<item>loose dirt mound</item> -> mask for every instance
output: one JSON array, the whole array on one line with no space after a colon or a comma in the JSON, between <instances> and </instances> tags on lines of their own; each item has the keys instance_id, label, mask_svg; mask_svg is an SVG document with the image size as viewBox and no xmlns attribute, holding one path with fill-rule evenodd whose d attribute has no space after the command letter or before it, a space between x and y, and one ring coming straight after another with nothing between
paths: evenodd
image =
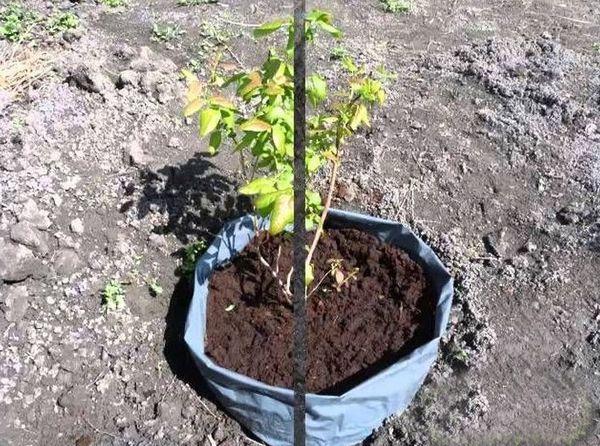
<instances>
[{"instance_id":1,"label":"loose dirt mound","mask_svg":"<svg viewBox=\"0 0 600 446\"><path fill-rule=\"evenodd\" d=\"M477 111L479 117L487 123L493 138L502 144L513 162L537 160L550 156L558 158L569 171L575 165L585 173L577 179L592 192L600 188L600 77L598 67L586 56L564 48L548 34L534 40L507 40L489 39L485 42L463 47L456 52L456 61L452 62L455 71L477 81L491 94L498 97L503 107L495 111L484 107Z\"/></svg>"}]
</instances>

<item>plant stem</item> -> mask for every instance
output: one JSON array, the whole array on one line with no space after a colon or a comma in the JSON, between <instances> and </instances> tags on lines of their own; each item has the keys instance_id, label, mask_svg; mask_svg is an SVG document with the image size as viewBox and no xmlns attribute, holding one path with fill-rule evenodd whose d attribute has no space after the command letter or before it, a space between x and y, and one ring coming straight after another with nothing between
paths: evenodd
<instances>
[{"instance_id":1,"label":"plant stem","mask_svg":"<svg viewBox=\"0 0 600 446\"><path fill-rule=\"evenodd\" d=\"M333 162L333 169L330 182L328 194L326 200L314 238L306 258L306 264L310 265L313 256L317 245L322 234L325 220L330 208L333 195L337 178L337 176L340 164L339 157Z\"/></svg>"},{"instance_id":2,"label":"plant stem","mask_svg":"<svg viewBox=\"0 0 600 446\"><path fill-rule=\"evenodd\" d=\"M273 277L278 283L284 294L288 303L292 305L292 295L290 291L286 286L281 280L278 275L276 271L268 262L262 255L258 246L256 249L260 263L268 269ZM277 272L279 268L277 264Z\"/></svg>"}]
</instances>

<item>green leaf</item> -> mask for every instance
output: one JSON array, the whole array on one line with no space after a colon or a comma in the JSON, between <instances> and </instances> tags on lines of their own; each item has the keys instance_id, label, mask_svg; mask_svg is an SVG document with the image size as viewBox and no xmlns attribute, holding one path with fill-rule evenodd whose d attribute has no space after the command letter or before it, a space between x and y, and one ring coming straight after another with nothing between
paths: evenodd
<instances>
[{"instance_id":1,"label":"green leaf","mask_svg":"<svg viewBox=\"0 0 600 446\"><path fill-rule=\"evenodd\" d=\"M358 68L352 58L348 56L345 56L341 61L342 65L349 73L353 74L357 72Z\"/></svg>"},{"instance_id":2,"label":"green leaf","mask_svg":"<svg viewBox=\"0 0 600 446\"><path fill-rule=\"evenodd\" d=\"M234 104L232 102L221 96L214 96L210 98L210 103L215 106L226 109L234 109L236 108Z\"/></svg>"},{"instance_id":3,"label":"green leaf","mask_svg":"<svg viewBox=\"0 0 600 446\"><path fill-rule=\"evenodd\" d=\"M321 204L321 197L319 193L315 191L307 190L306 193L306 199L308 206L320 206Z\"/></svg>"},{"instance_id":4,"label":"green leaf","mask_svg":"<svg viewBox=\"0 0 600 446\"><path fill-rule=\"evenodd\" d=\"M287 225L293 222L294 212L294 204L293 195L291 194L281 194L275 201L271 215L269 232L273 235L283 232Z\"/></svg>"},{"instance_id":5,"label":"green leaf","mask_svg":"<svg viewBox=\"0 0 600 446\"><path fill-rule=\"evenodd\" d=\"M196 98L187 104L184 109L183 113L185 117L188 117L195 114L201 109L204 104L204 100L201 98Z\"/></svg>"},{"instance_id":6,"label":"green leaf","mask_svg":"<svg viewBox=\"0 0 600 446\"><path fill-rule=\"evenodd\" d=\"M211 108L206 108L201 112L200 117L200 136L203 137L214 130L217 126L221 118L221 115L219 111Z\"/></svg>"},{"instance_id":7,"label":"green leaf","mask_svg":"<svg viewBox=\"0 0 600 446\"><path fill-rule=\"evenodd\" d=\"M274 145L279 154L284 155L286 149L285 145L286 141L286 130L281 124L277 124L272 127L272 137Z\"/></svg>"},{"instance_id":8,"label":"green leaf","mask_svg":"<svg viewBox=\"0 0 600 446\"><path fill-rule=\"evenodd\" d=\"M366 106L363 104L359 104L356 109L352 118L349 125L352 130L356 130L360 125L364 124L368 125L369 123L368 112Z\"/></svg>"},{"instance_id":9,"label":"green leaf","mask_svg":"<svg viewBox=\"0 0 600 446\"><path fill-rule=\"evenodd\" d=\"M317 74L313 74L307 79L307 83L306 88L308 97L312 105L315 107L324 100L327 96L327 83L321 76Z\"/></svg>"},{"instance_id":10,"label":"green leaf","mask_svg":"<svg viewBox=\"0 0 600 446\"><path fill-rule=\"evenodd\" d=\"M243 186L239 190L239 192L244 195L251 195L262 194L276 191L274 185L276 179L272 178L257 178L249 183Z\"/></svg>"},{"instance_id":11,"label":"green leaf","mask_svg":"<svg viewBox=\"0 0 600 446\"><path fill-rule=\"evenodd\" d=\"M318 21L317 24L325 31L335 38L338 39L342 37L342 33L339 29L332 25L328 23L322 21Z\"/></svg>"},{"instance_id":12,"label":"green leaf","mask_svg":"<svg viewBox=\"0 0 600 446\"><path fill-rule=\"evenodd\" d=\"M307 287L313 282L314 278L313 268L311 264L307 264L305 267L305 287Z\"/></svg>"},{"instance_id":13,"label":"green leaf","mask_svg":"<svg viewBox=\"0 0 600 446\"><path fill-rule=\"evenodd\" d=\"M289 23L288 19L279 19L274 21L262 24L262 25L256 28L253 32L254 37L259 38L263 37L272 33L280 29L285 24Z\"/></svg>"},{"instance_id":14,"label":"green leaf","mask_svg":"<svg viewBox=\"0 0 600 446\"><path fill-rule=\"evenodd\" d=\"M290 193L292 189L287 189L285 190L280 190L273 192L262 194L257 195L254 201L254 205L259 213L263 216L269 215L273 204L280 195Z\"/></svg>"},{"instance_id":15,"label":"green leaf","mask_svg":"<svg viewBox=\"0 0 600 446\"><path fill-rule=\"evenodd\" d=\"M208 150L211 155L215 155L217 153L222 141L222 132L220 131L216 131L214 132L213 132L210 138L209 143Z\"/></svg>"},{"instance_id":16,"label":"green leaf","mask_svg":"<svg viewBox=\"0 0 600 446\"><path fill-rule=\"evenodd\" d=\"M271 130L271 125L257 118L253 118L246 121L240 125L240 130L248 132L265 132Z\"/></svg>"}]
</instances>

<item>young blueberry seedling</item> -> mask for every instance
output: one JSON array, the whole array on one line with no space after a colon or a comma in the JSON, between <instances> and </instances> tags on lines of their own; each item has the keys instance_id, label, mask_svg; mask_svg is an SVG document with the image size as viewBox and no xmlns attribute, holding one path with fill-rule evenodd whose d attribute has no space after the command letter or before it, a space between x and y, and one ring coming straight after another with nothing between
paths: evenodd
<instances>
[{"instance_id":1,"label":"young blueberry seedling","mask_svg":"<svg viewBox=\"0 0 600 446\"><path fill-rule=\"evenodd\" d=\"M208 82L201 82L192 72L184 71L188 86L185 116L198 116L200 137L208 139L208 150L212 155L225 148L239 155L244 184L239 189L240 193L251 197L257 213L270 220L269 232L274 235L287 231L293 222L294 92L293 79L294 31L293 18L284 18L258 26L253 32L256 38L284 33L287 43L267 49L265 61L259 67L239 72L227 78L217 74L216 65ZM306 200L306 228L315 231L312 243L308 248L306 286L313 280L312 261L334 193L339 169L347 139L362 127L369 125L371 108L383 103L386 96L380 76L356 65L350 55L342 54L340 61L342 73L338 78L341 84L332 93L324 76L316 72L309 75L306 82L308 108L305 163L307 183ZM309 44L314 41L318 33L323 32L339 40L343 33L333 25L331 13L314 9L306 17L306 39ZM258 252L262 264L269 267L289 298L291 270L281 276L278 265L270 266ZM326 171L330 178L324 201L316 185L317 173ZM233 98L227 96L232 89L235 93Z\"/></svg>"}]
</instances>

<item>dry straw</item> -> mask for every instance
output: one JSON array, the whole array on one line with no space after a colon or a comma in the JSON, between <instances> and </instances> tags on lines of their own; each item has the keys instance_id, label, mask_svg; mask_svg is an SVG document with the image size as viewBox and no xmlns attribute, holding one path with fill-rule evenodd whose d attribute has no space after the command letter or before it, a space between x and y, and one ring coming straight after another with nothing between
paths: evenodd
<instances>
[{"instance_id":1,"label":"dry straw","mask_svg":"<svg viewBox=\"0 0 600 446\"><path fill-rule=\"evenodd\" d=\"M52 56L47 52L39 49L18 45L4 46L0 45L0 91L8 92L11 96L16 98L23 94L35 81L40 79L46 75L52 68Z\"/></svg>"}]
</instances>

